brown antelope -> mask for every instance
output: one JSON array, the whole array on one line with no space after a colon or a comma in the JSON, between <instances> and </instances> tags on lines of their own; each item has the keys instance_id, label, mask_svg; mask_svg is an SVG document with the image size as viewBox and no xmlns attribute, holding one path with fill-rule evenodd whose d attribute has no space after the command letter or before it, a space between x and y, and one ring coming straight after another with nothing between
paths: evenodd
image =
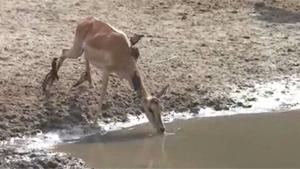
<instances>
[{"instance_id":1,"label":"brown antelope","mask_svg":"<svg viewBox=\"0 0 300 169\"><path fill-rule=\"evenodd\" d=\"M74 86L77 86L85 81L89 81L90 87L92 82L89 63L103 71L101 93L98 114L97 112L94 118L94 124L96 124L100 113L101 113L103 100L105 99L110 74L113 73L117 74L122 79L126 79L130 85L138 94L142 101L143 108L148 119L153 126L159 132L164 132L165 128L161 118L162 106L159 99L166 92L168 85L163 88L156 96L152 96L145 87L140 71L137 65L137 60L139 56L139 50L134 45L144 36L140 35L134 35L133 37L129 38L121 31L93 17L88 17L77 25L73 46L69 49L63 49L60 59L54 58L52 62L52 69L45 78L42 85L43 90L46 91L47 86L50 88L54 81L59 79L57 73L62 65L63 61L68 58L73 59L80 57L83 53L86 61L86 69Z\"/></svg>"}]
</instances>

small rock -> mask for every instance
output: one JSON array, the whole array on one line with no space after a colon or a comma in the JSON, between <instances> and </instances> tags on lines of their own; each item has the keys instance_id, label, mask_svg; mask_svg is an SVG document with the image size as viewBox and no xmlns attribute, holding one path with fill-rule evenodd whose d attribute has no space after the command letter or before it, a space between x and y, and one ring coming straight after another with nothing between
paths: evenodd
<instances>
[{"instance_id":1,"label":"small rock","mask_svg":"<svg viewBox=\"0 0 300 169\"><path fill-rule=\"evenodd\" d=\"M107 102L102 105L102 110L104 110L104 111L109 109L112 105L112 103L111 102Z\"/></svg>"},{"instance_id":2,"label":"small rock","mask_svg":"<svg viewBox=\"0 0 300 169\"><path fill-rule=\"evenodd\" d=\"M272 91L265 91L265 94L272 95L275 93Z\"/></svg>"},{"instance_id":3,"label":"small rock","mask_svg":"<svg viewBox=\"0 0 300 169\"><path fill-rule=\"evenodd\" d=\"M6 117L4 118L11 120L16 118L18 116L15 114L9 114L4 116Z\"/></svg>"},{"instance_id":4,"label":"small rock","mask_svg":"<svg viewBox=\"0 0 300 169\"><path fill-rule=\"evenodd\" d=\"M55 161L58 161L56 162L61 163L62 161L60 158L56 157L55 156Z\"/></svg>"},{"instance_id":5,"label":"small rock","mask_svg":"<svg viewBox=\"0 0 300 169\"><path fill-rule=\"evenodd\" d=\"M29 133L32 135L36 135L40 133L42 133L42 131L38 129L34 130Z\"/></svg>"},{"instance_id":6,"label":"small rock","mask_svg":"<svg viewBox=\"0 0 300 169\"><path fill-rule=\"evenodd\" d=\"M53 161L49 161L46 165L46 168L56 168L58 165L58 163Z\"/></svg>"},{"instance_id":7,"label":"small rock","mask_svg":"<svg viewBox=\"0 0 300 169\"><path fill-rule=\"evenodd\" d=\"M231 10L231 13L236 14L239 12L237 10L233 10L232 12Z\"/></svg>"},{"instance_id":8,"label":"small rock","mask_svg":"<svg viewBox=\"0 0 300 169\"><path fill-rule=\"evenodd\" d=\"M33 158L37 157L37 155L36 154L32 154L28 157Z\"/></svg>"},{"instance_id":9,"label":"small rock","mask_svg":"<svg viewBox=\"0 0 300 169\"><path fill-rule=\"evenodd\" d=\"M36 162L45 168L46 168L46 165L44 161L40 159L37 159Z\"/></svg>"},{"instance_id":10,"label":"small rock","mask_svg":"<svg viewBox=\"0 0 300 169\"><path fill-rule=\"evenodd\" d=\"M253 106L251 105L244 105L244 108L251 108Z\"/></svg>"},{"instance_id":11,"label":"small rock","mask_svg":"<svg viewBox=\"0 0 300 169\"><path fill-rule=\"evenodd\" d=\"M20 161L18 165L18 167L23 168L28 168L28 167L25 163L25 162Z\"/></svg>"},{"instance_id":12,"label":"small rock","mask_svg":"<svg viewBox=\"0 0 300 169\"><path fill-rule=\"evenodd\" d=\"M200 109L197 107L192 108L190 111L192 114L198 114Z\"/></svg>"},{"instance_id":13,"label":"small rock","mask_svg":"<svg viewBox=\"0 0 300 169\"><path fill-rule=\"evenodd\" d=\"M7 112L6 106L4 105L0 105L0 112ZM1 83L0 82L0 84L1 84Z\"/></svg>"},{"instance_id":14,"label":"small rock","mask_svg":"<svg viewBox=\"0 0 300 169\"><path fill-rule=\"evenodd\" d=\"M187 112L188 110L188 108L184 107L182 107L178 109L178 112Z\"/></svg>"},{"instance_id":15,"label":"small rock","mask_svg":"<svg viewBox=\"0 0 300 169\"><path fill-rule=\"evenodd\" d=\"M289 49L288 47L287 52L295 52L295 50L290 48Z\"/></svg>"},{"instance_id":16,"label":"small rock","mask_svg":"<svg viewBox=\"0 0 300 169\"><path fill-rule=\"evenodd\" d=\"M225 110L229 110L229 107L227 105L223 104L216 104L214 107L215 110L218 111Z\"/></svg>"},{"instance_id":17,"label":"small rock","mask_svg":"<svg viewBox=\"0 0 300 169\"><path fill-rule=\"evenodd\" d=\"M205 75L205 78L211 79L213 77L210 75Z\"/></svg>"},{"instance_id":18,"label":"small rock","mask_svg":"<svg viewBox=\"0 0 300 169\"><path fill-rule=\"evenodd\" d=\"M242 107L244 107L244 103L240 102L237 102L237 106Z\"/></svg>"},{"instance_id":19,"label":"small rock","mask_svg":"<svg viewBox=\"0 0 300 169\"><path fill-rule=\"evenodd\" d=\"M6 122L0 122L0 128L5 129L9 128L9 124Z\"/></svg>"},{"instance_id":20,"label":"small rock","mask_svg":"<svg viewBox=\"0 0 300 169\"><path fill-rule=\"evenodd\" d=\"M127 117L125 115L121 120L121 122L125 122L128 121Z\"/></svg>"},{"instance_id":21,"label":"small rock","mask_svg":"<svg viewBox=\"0 0 300 169\"><path fill-rule=\"evenodd\" d=\"M247 101L256 101L258 99L254 97L252 98L247 98Z\"/></svg>"},{"instance_id":22,"label":"small rock","mask_svg":"<svg viewBox=\"0 0 300 169\"><path fill-rule=\"evenodd\" d=\"M16 133L21 131L22 130L18 127L13 127L11 130L11 131Z\"/></svg>"},{"instance_id":23,"label":"small rock","mask_svg":"<svg viewBox=\"0 0 300 169\"><path fill-rule=\"evenodd\" d=\"M251 108L253 106L251 105L245 105L245 104L241 102L237 102L237 106L240 107L247 108Z\"/></svg>"},{"instance_id":24,"label":"small rock","mask_svg":"<svg viewBox=\"0 0 300 169\"><path fill-rule=\"evenodd\" d=\"M254 8L256 9L260 8L264 8L266 6L264 2L258 2L254 4Z\"/></svg>"},{"instance_id":25,"label":"small rock","mask_svg":"<svg viewBox=\"0 0 300 169\"><path fill-rule=\"evenodd\" d=\"M103 112L102 115L103 118L110 118L111 116L111 115L105 112Z\"/></svg>"}]
</instances>

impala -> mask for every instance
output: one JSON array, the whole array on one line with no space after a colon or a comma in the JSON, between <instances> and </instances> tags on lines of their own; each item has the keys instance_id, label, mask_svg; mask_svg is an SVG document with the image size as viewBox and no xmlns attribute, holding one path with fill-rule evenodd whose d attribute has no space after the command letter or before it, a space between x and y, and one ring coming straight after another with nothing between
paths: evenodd
<instances>
[{"instance_id":1,"label":"impala","mask_svg":"<svg viewBox=\"0 0 300 169\"><path fill-rule=\"evenodd\" d=\"M123 32L93 17L86 18L77 25L73 46L69 49L63 49L60 59L54 58L52 62L52 69L46 76L43 82L42 87L45 92L50 87L51 87L54 81L58 79L58 72L64 61L66 58L75 59L84 54L86 65L85 71L74 85L77 86L88 80L90 87L92 84L90 69L90 64L103 71L102 79L101 95L100 98L98 111L93 120L97 125L98 117L102 110L102 103L105 98L110 74L113 73L117 74L122 79L126 79L131 87L137 92L139 97L141 100L146 116L154 128L159 132L164 133L165 131L165 127L162 121L161 114L163 109L159 98L166 92L168 85L163 88L156 96L151 95L145 86L141 73L137 65L137 61L139 56L139 52L138 48L133 46L144 36L140 35L135 35L130 38Z\"/></svg>"}]
</instances>

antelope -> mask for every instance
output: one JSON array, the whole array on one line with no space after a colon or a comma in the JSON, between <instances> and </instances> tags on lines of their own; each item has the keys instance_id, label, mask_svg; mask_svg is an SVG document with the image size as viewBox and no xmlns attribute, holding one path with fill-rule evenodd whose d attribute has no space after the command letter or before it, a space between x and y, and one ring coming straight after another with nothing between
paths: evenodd
<instances>
[{"instance_id":1,"label":"antelope","mask_svg":"<svg viewBox=\"0 0 300 169\"><path fill-rule=\"evenodd\" d=\"M52 68L45 78L42 85L43 91L47 91L47 88L51 87L54 81L59 79L58 72L63 63L67 58L72 59L78 59L83 53L85 58L85 70L77 82L72 86L77 86L87 80L92 87L92 82L90 70L90 64L102 71L102 79L101 94L99 104L98 111L93 118L93 124L97 125L98 117L102 112L102 105L106 95L110 74L114 73L121 79L125 79L138 95L140 99L147 118L154 128L160 133L165 133L165 127L162 121L161 115L163 108L160 99L160 97L164 95L169 85L167 85L155 95L150 94L144 83L141 73L137 65L137 61L140 54L138 48L134 46L143 36L135 34L133 37L128 38L126 34L110 25L99 20L93 17L88 17L84 19L77 25L73 45L70 49L63 49L60 58L54 58L52 62Z\"/></svg>"}]
</instances>

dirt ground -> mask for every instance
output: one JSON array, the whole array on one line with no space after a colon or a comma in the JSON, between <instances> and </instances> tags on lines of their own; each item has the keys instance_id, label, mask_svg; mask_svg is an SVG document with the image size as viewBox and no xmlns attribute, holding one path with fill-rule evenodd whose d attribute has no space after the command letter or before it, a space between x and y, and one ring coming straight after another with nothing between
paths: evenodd
<instances>
[{"instance_id":1,"label":"dirt ground","mask_svg":"<svg viewBox=\"0 0 300 169\"><path fill-rule=\"evenodd\" d=\"M148 88L154 93L160 88L167 84L171 85L168 93L163 99L165 111L189 111L196 112L199 107L207 106L219 110L226 109L237 104L228 96L231 91L251 87L257 82L274 80L300 72L299 50L300 6L300 0L270 0L262 3L258 0L169 0L129 0L125 2L118 0L93 1L83 0L79 1L67 0L52 1L48 0L29 0L23 1L12 0L1 2L0 13L0 140L6 139L10 137L36 133L40 130L45 131L87 124L89 117L89 111L96 105L100 95L101 79L101 72L92 67L92 75L94 88L89 88L87 83L75 88L71 87L76 81L84 70L84 62L83 58L76 60L67 60L59 73L60 79L51 90L51 96L46 98L41 89L41 81L50 69L50 62L55 57L59 57L61 49L70 47L72 43L75 29L77 22L87 16L94 16L122 30L129 35L136 33L145 35L138 45L141 55L138 64L143 71L145 82ZM126 114L142 114L140 107L134 99L132 91L125 82L113 77L110 82L102 119L109 117L119 121L126 121Z\"/></svg>"}]
</instances>

